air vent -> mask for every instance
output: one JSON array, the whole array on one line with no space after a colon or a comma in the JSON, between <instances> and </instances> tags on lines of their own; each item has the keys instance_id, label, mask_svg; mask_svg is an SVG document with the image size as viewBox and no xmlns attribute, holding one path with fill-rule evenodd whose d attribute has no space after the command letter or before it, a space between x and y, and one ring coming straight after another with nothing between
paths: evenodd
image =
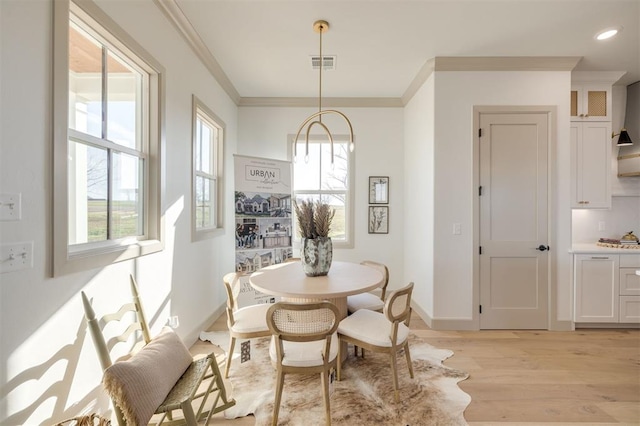
<instances>
[{"instance_id":1,"label":"air vent","mask_svg":"<svg viewBox=\"0 0 640 426\"><path fill-rule=\"evenodd\" d=\"M323 55L323 71L330 70L335 70L336 62L336 55L329 56ZM310 56L312 68L314 70L318 70L320 65L320 58L319 54L314 56Z\"/></svg>"}]
</instances>

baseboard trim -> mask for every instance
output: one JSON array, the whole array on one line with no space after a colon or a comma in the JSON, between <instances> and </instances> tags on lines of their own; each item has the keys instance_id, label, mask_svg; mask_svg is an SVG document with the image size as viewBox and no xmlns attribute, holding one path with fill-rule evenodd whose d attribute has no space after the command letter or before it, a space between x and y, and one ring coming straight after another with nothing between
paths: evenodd
<instances>
[{"instance_id":1,"label":"baseboard trim","mask_svg":"<svg viewBox=\"0 0 640 426\"><path fill-rule=\"evenodd\" d=\"M480 331L478 326L473 319L434 319L421 308L416 305L412 305L412 310L433 330L448 330L471 331ZM554 321L548 328L549 331L574 331L575 328L640 328L640 324L581 324L580 327L572 321Z\"/></svg>"},{"instance_id":2,"label":"baseboard trim","mask_svg":"<svg viewBox=\"0 0 640 426\"><path fill-rule=\"evenodd\" d=\"M640 329L640 324L634 323L575 323L575 329Z\"/></svg>"},{"instance_id":3,"label":"baseboard trim","mask_svg":"<svg viewBox=\"0 0 640 426\"><path fill-rule=\"evenodd\" d=\"M428 326L430 328L434 330L451 330L478 331L477 327L472 319L434 319L418 306L412 304L412 308Z\"/></svg>"},{"instance_id":4,"label":"baseboard trim","mask_svg":"<svg viewBox=\"0 0 640 426\"><path fill-rule=\"evenodd\" d=\"M550 331L574 331L574 325L573 321L555 321L550 325L549 330Z\"/></svg>"},{"instance_id":5,"label":"baseboard trim","mask_svg":"<svg viewBox=\"0 0 640 426\"><path fill-rule=\"evenodd\" d=\"M211 326L214 321L218 319L221 315L225 313L226 302L212 312L213 313L199 325L198 329L191 332L186 336L182 339L188 347L191 347L199 338L201 331L205 331L209 327Z\"/></svg>"}]
</instances>

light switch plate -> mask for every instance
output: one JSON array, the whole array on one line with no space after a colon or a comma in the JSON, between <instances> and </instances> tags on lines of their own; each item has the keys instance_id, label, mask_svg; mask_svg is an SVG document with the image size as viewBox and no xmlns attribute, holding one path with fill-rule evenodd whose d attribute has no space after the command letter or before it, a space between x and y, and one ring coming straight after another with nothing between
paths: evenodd
<instances>
[{"instance_id":1,"label":"light switch plate","mask_svg":"<svg viewBox=\"0 0 640 426\"><path fill-rule=\"evenodd\" d=\"M33 268L33 242L23 242L21 243L0 244L0 273L4 273L24 269Z\"/></svg>"},{"instance_id":2,"label":"light switch plate","mask_svg":"<svg viewBox=\"0 0 640 426\"><path fill-rule=\"evenodd\" d=\"M21 220L21 194L19 193L17 194L0 194L0 221L14 221Z\"/></svg>"}]
</instances>

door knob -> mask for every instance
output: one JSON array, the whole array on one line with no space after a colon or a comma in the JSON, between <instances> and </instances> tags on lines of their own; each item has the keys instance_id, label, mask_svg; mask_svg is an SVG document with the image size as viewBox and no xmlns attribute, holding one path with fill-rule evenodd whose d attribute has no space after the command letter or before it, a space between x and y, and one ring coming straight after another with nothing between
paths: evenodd
<instances>
[{"instance_id":1,"label":"door knob","mask_svg":"<svg viewBox=\"0 0 640 426\"><path fill-rule=\"evenodd\" d=\"M550 250L549 246L547 246L540 244L542 245L540 245L536 248L534 249L541 251L545 251Z\"/></svg>"}]
</instances>

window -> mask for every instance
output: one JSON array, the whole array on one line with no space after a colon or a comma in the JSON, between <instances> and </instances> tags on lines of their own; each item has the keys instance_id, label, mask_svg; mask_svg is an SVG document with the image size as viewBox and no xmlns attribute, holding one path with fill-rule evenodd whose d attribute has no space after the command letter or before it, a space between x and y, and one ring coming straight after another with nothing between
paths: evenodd
<instances>
[{"instance_id":1,"label":"window","mask_svg":"<svg viewBox=\"0 0 640 426\"><path fill-rule=\"evenodd\" d=\"M199 239L216 235L216 231L222 229L222 196L221 179L223 160L224 132L224 123L193 95L193 166L192 223L193 239Z\"/></svg>"},{"instance_id":2,"label":"window","mask_svg":"<svg viewBox=\"0 0 640 426\"><path fill-rule=\"evenodd\" d=\"M334 166L331 165L331 147L329 141L324 138L314 138L310 135L308 162L304 160L306 150L304 141L298 140L297 148L298 158L294 159L293 170L294 200L299 201L304 199L313 201L320 200L328 204L334 208L336 212L332 223L330 235L334 247L353 247L353 184L352 179L354 159L353 154L349 149L348 137L344 136L334 135ZM295 238L299 240L297 233Z\"/></svg>"},{"instance_id":3,"label":"window","mask_svg":"<svg viewBox=\"0 0 640 426\"><path fill-rule=\"evenodd\" d=\"M160 205L160 128L160 66L92 2L83 2L81 8L73 2L55 2L54 118L54 275L96 267L161 250Z\"/></svg>"}]
</instances>

